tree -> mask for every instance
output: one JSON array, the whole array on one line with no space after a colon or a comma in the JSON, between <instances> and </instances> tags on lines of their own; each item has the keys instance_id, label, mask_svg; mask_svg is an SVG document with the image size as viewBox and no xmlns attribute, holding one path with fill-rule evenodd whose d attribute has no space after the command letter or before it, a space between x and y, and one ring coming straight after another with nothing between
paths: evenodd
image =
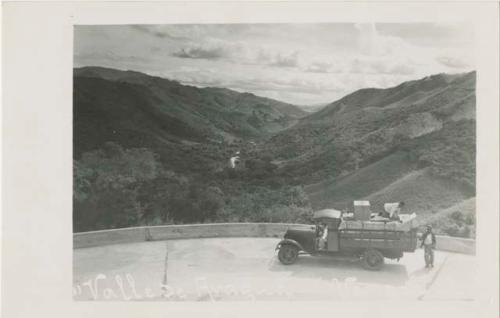
<instances>
[{"instance_id":1,"label":"tree","mask_svg":"<svg viewBox=\"0 0 500 318\"><path fill-rule=\"evenodd\" d=\"M108 142L101 149L83 153L81 159L74 162L74 225L77 230L99 229L137 225L141 218L144 211L143 206L137 200L137 190L142 183L155 179L161 171L161 166L154 153L146 149L137 148L124 150L119 144Z\"/></svg>"}]
</instances>

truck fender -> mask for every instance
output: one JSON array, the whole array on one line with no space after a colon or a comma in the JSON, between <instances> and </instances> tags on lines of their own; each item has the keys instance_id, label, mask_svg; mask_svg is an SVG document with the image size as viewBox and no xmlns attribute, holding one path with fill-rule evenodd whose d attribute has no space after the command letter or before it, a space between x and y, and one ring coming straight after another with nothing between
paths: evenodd
<instances>
[{"instance_id":1,"label":"truck fender","mask_svg":"<svg viewBox=\"0 0 500 318\"><path fill-rule=\"evenodd\" d=\"M296 246L299 250L304 250L304 249L297 241L290 239L282 239L277 245L275 249L275 251L281 249L279 248L283 245L292 245Z\"/></svg>"}]
</instances>

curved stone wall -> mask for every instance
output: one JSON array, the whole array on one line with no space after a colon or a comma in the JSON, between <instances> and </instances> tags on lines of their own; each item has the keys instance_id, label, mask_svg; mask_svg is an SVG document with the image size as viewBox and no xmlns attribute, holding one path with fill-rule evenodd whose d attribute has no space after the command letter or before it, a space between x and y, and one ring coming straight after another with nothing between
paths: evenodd
<instances>
[{"instance_id":1,"label":"curved stone wall","mask_svg":"<svg viewBox=\"0 0 500 318\"><path fill-rule=\"evenodd\" d=\"M213 224L166 225L164 226L149 226L107 230L75 233L73 240L73 247L78 248L114 244L133 242L162 240L175 239L200 238L219 237L281 237L289 226L309 226L311 225L276 223L215 223Z\"/></svg>"},{"instance_id":2,"label":"curved stone wall","mask_svg":"<svg viewBox=\"0 0 500 318\"><path fill-rule=\"evenodd\" d=\"M291 226L309 227L312 225L298 224L274 223L217 223L213 224L199 224L155 226L135 227L119 229L86 232L74 233L73 238L73 248L79 248L146 241L154 241L174 239L204 238L217 237L274 237L278 238L284 235L287 228ZM460 253L475 254L475 240L438 235L436 249L441 250Z\"/></svg>"}]
</instances>

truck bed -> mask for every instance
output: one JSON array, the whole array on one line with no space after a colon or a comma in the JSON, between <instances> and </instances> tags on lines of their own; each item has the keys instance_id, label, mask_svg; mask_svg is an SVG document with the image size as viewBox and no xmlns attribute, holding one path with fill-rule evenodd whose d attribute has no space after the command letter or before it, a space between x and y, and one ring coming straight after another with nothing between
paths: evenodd
<instances>
[{"instance_id":1,"label":"truck bed","mask_svg":"<svg viewBox=\"0 0 500 318\"><path fill-rule=\"evenodd\" d=\"M339 249L364 249L368 248L383 249L391 249L400 250L406 252L413 252L417 246L417 232L415 228L409 231L375 230L358 229L343 229L339 231Z\"/></svg>"},{"instance_id":2,"label":"truck bed","mask_svg":"<svg viewBox=\"0 0 500 318\"><path fill-rule=\"evenodd\" d=\"M341 221L338 230L368 230L391 231L401 231L406 232L411 230L417 227L416 219L416 215L414 214L400 214L400 221L396 221L384 218L375 217L368 221L352 220L345 218Z\"/></svg>"}]
</instances>

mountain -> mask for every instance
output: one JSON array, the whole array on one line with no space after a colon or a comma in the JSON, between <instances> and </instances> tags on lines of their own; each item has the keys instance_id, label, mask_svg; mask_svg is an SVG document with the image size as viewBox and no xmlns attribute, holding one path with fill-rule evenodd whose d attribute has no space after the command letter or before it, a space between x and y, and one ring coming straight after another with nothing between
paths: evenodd
<instances>
[{"instance_id":1,"label":"mountain","mask_svg":"<svg viewBox=\"0 0 500 318\"><path fill-rule=\"evenodd\" d=\"M74 69L74 146L75 156L79 156L82 152L98 148L106 141L114 141L126 147L159 147L164 144L198 142L220 142L238 139L257 139L269 136L293 125L307 113L296 106L246 93L239 93L225 88L200 88L183 85L178 82L133 71L123 71L99 67L86 67Z\"/></svg>"},{"instance_id":2,"label":"mountain","mask_svg":"<svg viewBox=\"0 0 500 318\"><path fill-rule=\"evenodd\" d=\"M475 195L475 72L454 75L439 74L408 82L386 89L367 88L356 91L312 114L300 119L296 125L277 134L268 140L264 148L273 158L273 162L279 166L278 173L293 176L293 180L305 184L312 206L317 209L328 207L342 209L350 206L355 199L370 199L376 210L381 209L384 202L406 201L408 209L422 214L433 213L456 204Z\"/></svg>"},{"instance_id":3,"label":"mountain","mask_svg":"<svg viewBox=\"0 0 500 318\"><path fill-rule=\"evenodd\" d=\"M358 90L311 113L293 105L224 88L201 88L183 85L178 82L137 72L97 67L85 67L74 70L73 112L74 116L74 227L77 231L152 224L207 222L308 222L312 210L324 208L351 209L353 200L365 199L371 202L373 211L380 211L386 202L405 201L406 212L416 212L421 222L432 222L438 226L438 232L467 237L474 234L476 120L475 115L475 72L463 74L437 74L384 89L369 88ZM237 168L228 168L228 161L238 150L241 161Z\"/></svg>"}]
</instances>

